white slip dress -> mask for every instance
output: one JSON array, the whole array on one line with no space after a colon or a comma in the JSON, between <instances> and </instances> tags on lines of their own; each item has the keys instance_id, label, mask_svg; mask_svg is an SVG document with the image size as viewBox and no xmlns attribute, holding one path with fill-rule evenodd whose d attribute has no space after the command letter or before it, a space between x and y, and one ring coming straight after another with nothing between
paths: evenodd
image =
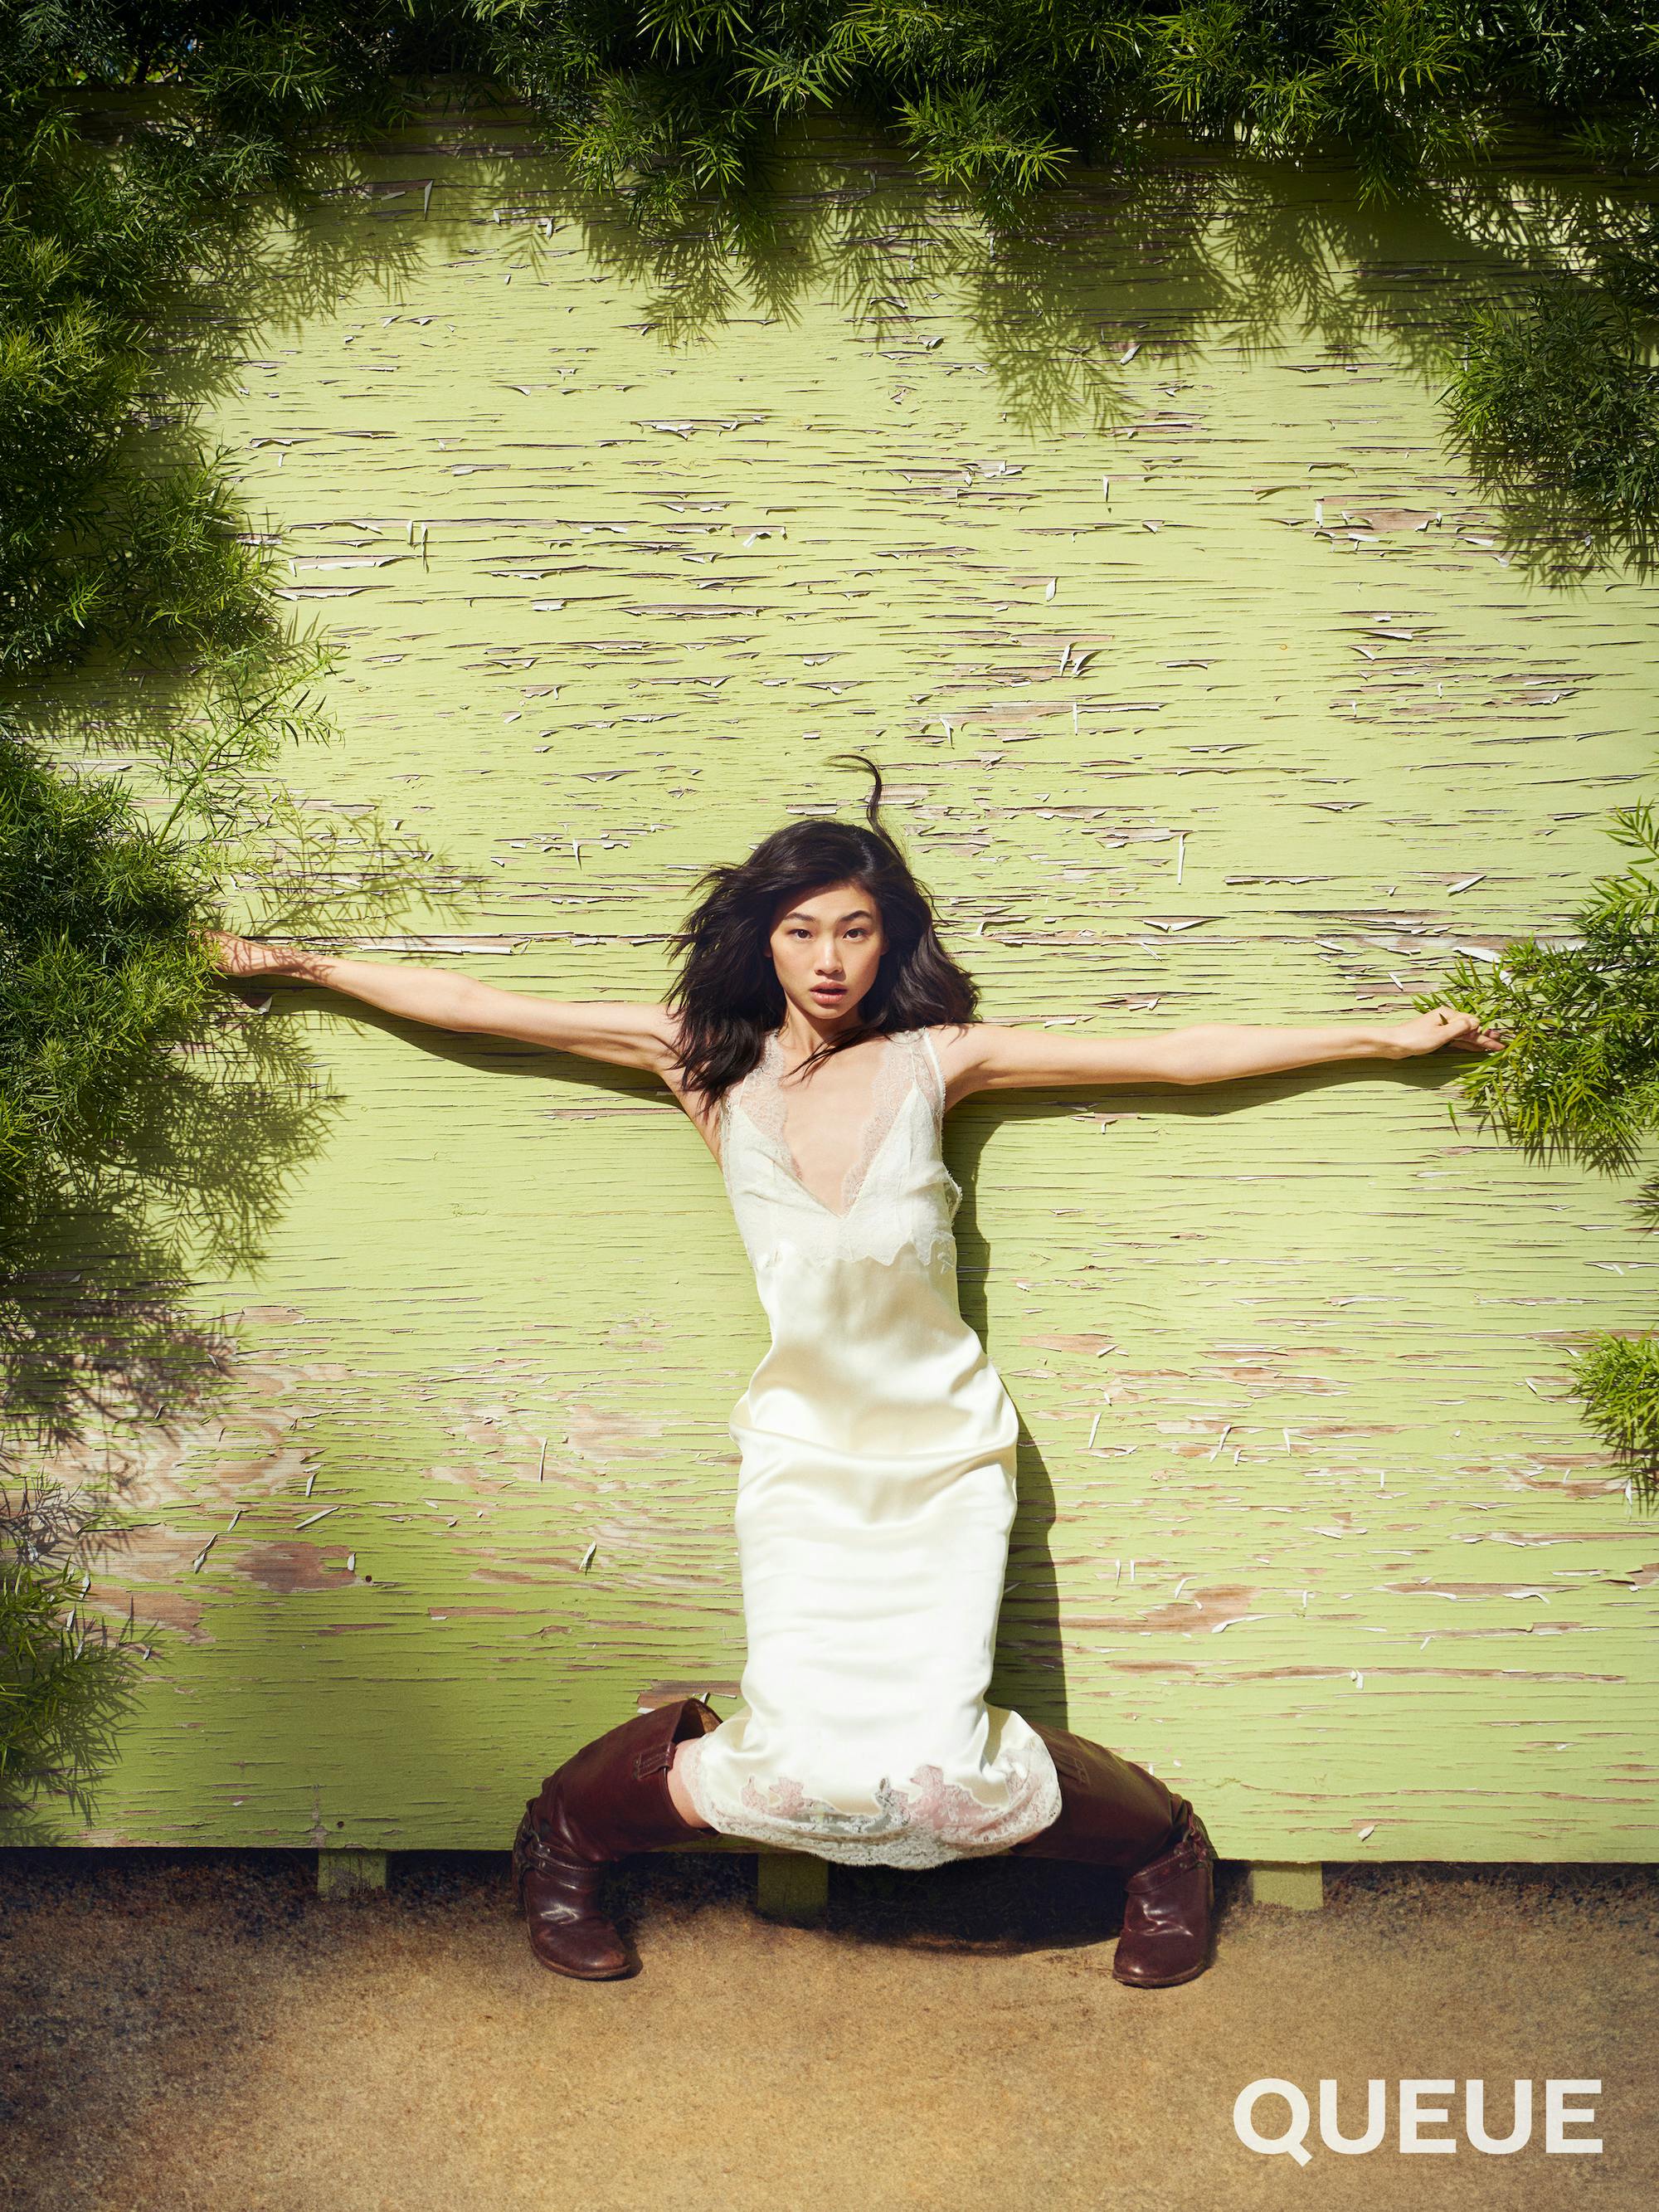
<instances>
[{"instance_id":1,"label":"white slip dress","mask_svg":"<svg viewBox=\"0 0 1659 2212\"><path fill-rule=\"evenodd\" d=\"M769 1037L762 1062L721 1099L721 1170L771 1328L772 1342L730 1417L740 1457L734 1516L747 1639L739 1710L681 1749L678 1768L702 1819L716 1831L841 1862L922 1869L1006 1850L1058 1818L1060 1790L1048 1745L1018 1713L986 1704L1016 1495L1017 1413L978 1336L959 1313L952 1222L962 1194L940 1158L945 1079L928 1030L891 1033L878 1045L869 1114L836 1212L805 1188L787 1139L781 1042Z\"/></svg>"}]
</instances>

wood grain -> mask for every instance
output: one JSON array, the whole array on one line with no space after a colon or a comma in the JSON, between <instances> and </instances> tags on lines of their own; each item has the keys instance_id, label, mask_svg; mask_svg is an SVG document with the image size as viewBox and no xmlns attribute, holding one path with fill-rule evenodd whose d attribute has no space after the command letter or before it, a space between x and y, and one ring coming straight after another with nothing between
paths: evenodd
<instances>
[{"instance_id":1,"label":"wood grain","mask_svg":"<svg viewBox=\"0 0 1659 2212\"><path fill-rule=\"evenodd\" d=\"M1085 173L1037 246L994 248L875 143L823 125L783 165L784 218L763 252L657 270L614 210L581 204L514 118L483 118L349 162L301 236L271 235L248 302L227 301L208 412L289 580L342 651L327 699L344 742L302 768L319 805L382 799L479 878L471 911L364 945L559 997L656 997L695 878L791 817L857 808L863 783L825 757L858 745L891 772L891 814L994 1019L1110 1030L1384 1018L1437 983L1454 949L1564 931L1592 875L1617 865L1602 823L1644 788L1657 625L1652 591L1616 574L1550 589L1444 453L1428 337L1479 257L1408 218L1362 215L1343 176L1171 167L1135 197ZM964 1303L1022 1411L1021 1496L993 1697L1108 1742L1194 1797L1228 1856L1640 1860L1654 1855L1655 1537L1571 1395L1574 1344L1651 1318L1653 1263L1620 1188L1451 1121L1455 1065L1437 1059L1165 1093L1065 1091L969 1101L951 1120ZM146 1445L121 1500L128 1538L88 1601L155 1624L144 1695L80 1842L505 1847L527 1790L641 1697L703 1689L731 1711L744 1658L726 1416L763 1347L763 1324L715 1168L665 1094L619 1070L400 1025L319 994L283 994L270 1015L304 1033L339 1101L328 1144L289 1189L258 1268L199 1284L202 1312L232 1317L240 1358L210 1415Z\"/></svg>"}]
</instances>

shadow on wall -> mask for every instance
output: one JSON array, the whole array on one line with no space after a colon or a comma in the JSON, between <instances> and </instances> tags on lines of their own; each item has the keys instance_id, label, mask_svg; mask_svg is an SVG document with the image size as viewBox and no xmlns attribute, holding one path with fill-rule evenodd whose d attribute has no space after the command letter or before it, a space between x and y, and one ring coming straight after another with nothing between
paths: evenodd
<instances>
[{"instance_id":1,"label":"shadow on wall","mask_svg":"<svg viewBox=\"0 0 1659 2212\"><path fill-rule=\"evenodd\" d=\"M700 209L696 230L668 237L629 224L614 202L572 187L556 157L503 159L487 144L466 161L471 190L500 198L502 222L526 274L538 276L570 252L564 228L575 231L587 266L642 303L641 329L668 349L718 345L737 322L794 320L803 301L825 294L855 307L873 346L903 348L934 287L951 287L1006 419L1018 434L1055 436L1132 427L1139 414L1127 364L1144 343L1173 371L1200 359L1217 333L1245 358L1277 359L1285 329L1296 329L1334 365L1351 362L1379 341L1440 399L1460 359L1467 315L1475 303L1519 297L1593 222L1607 186L1545 137L1516 143L1510 164L1418 183L1394 204L1362 202L1353 167L1340 156L1277 162L1171 132L1150 136L1129 167L1075 166L1016 216L999 221L923 185L884 134L838 115L795 118L780 131L775 190ZM1502 469L1476 482L1498 509L1511 563L1559 587L1615 566L1650 575L1655 550L1621 522L1575 511L1568 494L1535 488ZM390 205L364 226L391 234L410 217ZM338 190L374 194L356 179Z\"/></svg>"},{"instance_id":2,"label":"shadow on wall","mask_svg":"<svg viewBox=\"0 0 1659 2212\"><path fill-rule=\"evenodd\" d=\"M989 1699L1046 1725L1073 1728L1066 1664L1064 1613L1051 1533L1068 1519L1067 1506L1022 1414L1018 1449L1018 1506L1011 1535L1008 1574ZM963 1195L956 1219L960 1310L1001 1367L1001 1356L990 1334L988 1289L995 1261L992 1247L978 1224L977 1194L987 1150L1000 1127L1037 1121L1076 1121L1079 1109L1078 1091L1047 1095L1034 1091L1015 1099L981 1100L973 1113L947 1121L944 1145L947 1164ZM1314 1066L1229 1085L1222 1091L1171 1094L1167 1088L1114 1088L1111 1110L1150 1120L1218 1119L1255 1110L1275 1101L1374 1077L1375 1068L1360 1063ZM1438 1080L1432 1067L1419 1061L1391 1071L1428 1095ZM1113 1289L1112 1277L1102 1275L1103 1294ZM1132 1292L1137 1304L1145 1301L1145 1285ZM1174 1608L1164 1607L1171 1626L1177 1617Z\"/></svg>"}]
</instances>

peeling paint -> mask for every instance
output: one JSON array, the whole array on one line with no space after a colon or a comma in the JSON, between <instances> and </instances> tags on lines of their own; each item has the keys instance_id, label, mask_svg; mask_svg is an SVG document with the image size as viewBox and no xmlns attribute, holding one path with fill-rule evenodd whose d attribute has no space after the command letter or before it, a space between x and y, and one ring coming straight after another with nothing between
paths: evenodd
<instances>
[{"instance_id":1,"label":"peeling paint","mask_svg":"<svg viewBox=\"0 0 1659 2212\"><path fill-rule=\"evenodd\" d=\"M734 328L680 344L680 303L508 119L414 137L317 208L292 269L201 339L225 372L207 427L244 457L240 495L342 654L326 697L343 742L302 764L309 801L336 811L379 796L477 878L477 902L356 945L552 997L659 999L692 883L784 820L860 803L831 753L867 748L891 771L891 812L994 1019L1109 1035L1207 1021L1304 1024L1398 1019L1457 951L1559 933L1609 854L1602 820L1646 787L1659 626L1649 586L1553 593L1530 579L1454 464L1413 331L1440 296L1417 235L1355 210L1336 172L1273 180L1273 210L1200 240L1170 204L1142 222L1098 179L1070 200L1072 229L1017 292L954 213L832 137L799 166L800 235L780 240L763 303L721 268ZM963 1304L1022 1412L1021 1486L993 1697L1180 1776L1228 1856L1648 1859L1653 1856L1654 1540L1577 1415L1568 1352L1592 1331L1645 1323L1656 1261L1602 1181L1448 1125L1453 1065L1331 1066L1221 1086L977 1096L951 1117ZM198 1286L241 1348L210 1415L54 1457L56 1473L121 1470L124 1531L85 1602L143 1626L155 1653L95 1821L66 1841L505 1847L526 1788L592 1733L673 1695L736 1701L744 1653L726 1414L763 1346L763 1325L716 1170L667 1097L629 1071L388 1022L307 992L276 1000L343 1103L327 1152L295 1181L259 1267ZM1358 359L1262 294L1248 251L1304 227L1328 248ZM1571 1586L1540 1571L1551 1547L1571 1547ZM1554 1743L1546 1789L1522 1730ZM903 316L930 327L890 358Z\"/></svg>"}]
</instances>

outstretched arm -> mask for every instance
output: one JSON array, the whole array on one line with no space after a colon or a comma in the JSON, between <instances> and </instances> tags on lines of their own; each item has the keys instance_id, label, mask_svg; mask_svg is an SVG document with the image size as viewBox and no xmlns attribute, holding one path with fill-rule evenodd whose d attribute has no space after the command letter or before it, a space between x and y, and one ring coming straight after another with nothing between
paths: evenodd
<instances>
[{"instance_id":1,"label":"outstretched arm","mask_svg":"<svg viewBox=\"0 0 1659 2212\"><path fill-rule=\"evenodd\" d=\"M441 970L324 956L297 946L262 944L219 931L209 937L222 974L242 980L288 978L335 990L402 1018L450 1030L501 1036L622 1066L647 1068L665 1076L675 1060L675 1017L662 1005L622 1002L564 1002L509 991Z\"/></svg>"},{"instance_id":2,"label":"outstretched arm","mask_svg":"<svg viewBox=\"0 0 1659 2212\"><path fill-rule=\"evenodd\" d=\"M1399 1060L1427 1054L1453 1042L1481 1052L1502 1048L1496 1033L1481 1030L1474 1016L1441 1007L1399 1023L1276 1028L1207 1023L1137 1038L1067 1037L1041 1028L980 1024L967 1027L947 1047L945 1061L953 1099L981 1089L1100 1084L1202 1085L1330 1062Z\"/></svg>"}]
</instances>

